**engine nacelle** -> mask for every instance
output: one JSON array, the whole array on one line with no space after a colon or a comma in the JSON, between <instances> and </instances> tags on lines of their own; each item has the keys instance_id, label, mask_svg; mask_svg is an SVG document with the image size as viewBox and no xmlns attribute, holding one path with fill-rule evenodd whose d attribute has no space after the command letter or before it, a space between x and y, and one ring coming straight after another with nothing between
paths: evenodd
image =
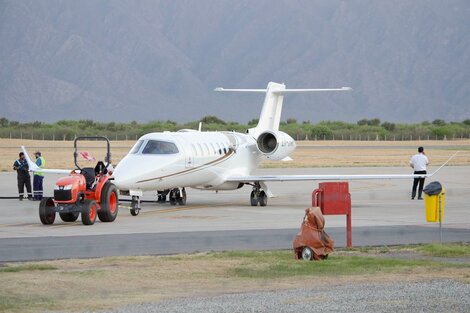
<instances>
[{"instance_id":1,"label":"engine nacelle","mask_svg":"<svg viewBox=\"0 0 470 313\"><path fill-rule=\"evenodd\" d=\"M260 152L267 158L273 160L281 160L288 156L292 152L293 152L296 146L294 139L287 134L283 132L279 131L265 131L258 136L257 141L257 145Z\"/></svg>"}]
</instances>

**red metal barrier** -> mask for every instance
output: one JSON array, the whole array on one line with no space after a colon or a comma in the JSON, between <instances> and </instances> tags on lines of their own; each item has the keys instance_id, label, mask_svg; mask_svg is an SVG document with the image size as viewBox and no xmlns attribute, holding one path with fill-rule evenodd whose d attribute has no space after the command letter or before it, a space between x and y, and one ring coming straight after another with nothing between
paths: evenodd
<instances>
[{"instance_id":1,"label":"red metal barrier","mask_svg":"<svg viewBox=\"0 0 470 313\"><path fill-rule=\"evenodd\" d=\"M351 199L349 191L349 182L327 182L325 183L320 183L319 188L314 190L312 193L312 207L320 207L323 215L346 215L346 232L347 236L346 241L347 247L352 247L352 240L351 207Z\"/></svg>"}]
</instances>

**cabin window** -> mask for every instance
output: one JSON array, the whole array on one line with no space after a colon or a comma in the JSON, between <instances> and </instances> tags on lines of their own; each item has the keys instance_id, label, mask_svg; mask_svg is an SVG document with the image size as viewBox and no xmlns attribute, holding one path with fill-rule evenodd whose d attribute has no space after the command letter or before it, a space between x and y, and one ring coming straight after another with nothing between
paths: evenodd
<instances>
[{"instance_id":1,"label":"cabin window","mask_svg":"<svg viewBox=\"0 0 470 313\"><path fill-rule=\"evenodd\" d=\"M142 145L144 141L143 140L139 140L133 147L130 151L129 154L136 154L140 149L140 148Z\"/></svg>"},{"instance_id":2,"label":"cabin window","mask_svg":"<svg viewBox=\"0 0 470 313\"><path fill-rule=\"evenodd\" d=\"M210 143L210 146L214 155L216 155L217 154L215 146L213 143Z\"/></svg>"},{"instance_id":3,"label":"cabin window","mask_svg":"<svg viewBox=\"0 0 470 313\"><path fill-rule=\"evenodd\" d=\"M179 152L175 144L171 142L162 141L154 140L149 140L146 145L142 152L142 154L175 154Z\"/></svg>"},{"instance_id":4,"label":"cabin window","mask_svg":"<svg viewBox=\"0 0 470 313\"><path fill-rule=\"evenodd\" d=\"M203 155L203 151L202 147L198 142L197 144L198 154L202 156Z\"/></svg>"},{"instance_id":5,"label":"cabin window","mask_svg":"<svg viewBox=\"0 0 470 313\"><path fill-rule=\"evenodd\" d=\"M204 151L206 155L210 155L210 150L207 144L205 143L203 143Z\"/></svg>"}]
</instances>

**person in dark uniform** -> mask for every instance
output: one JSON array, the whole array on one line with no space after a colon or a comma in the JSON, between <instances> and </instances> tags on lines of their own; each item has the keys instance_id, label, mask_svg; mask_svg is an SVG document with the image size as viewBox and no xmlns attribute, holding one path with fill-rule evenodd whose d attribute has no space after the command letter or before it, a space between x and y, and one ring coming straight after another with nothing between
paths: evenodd
<instances>
[{"instance_id":1,"label":"person in dark uniform","mask_svg":"<svg viewBox=\"0 0 470 313\"><path fill-rule=\"evenodd\" d=\"M16 160L13 165L13 169L17 171L17 177L19 197L19 200L22 201L24 197L24 188L26 185L28 200L32 200L31 184L31 180L29 172L29 167L23 152L19 152L19 159Z\"/></svg>"}]
</instances>

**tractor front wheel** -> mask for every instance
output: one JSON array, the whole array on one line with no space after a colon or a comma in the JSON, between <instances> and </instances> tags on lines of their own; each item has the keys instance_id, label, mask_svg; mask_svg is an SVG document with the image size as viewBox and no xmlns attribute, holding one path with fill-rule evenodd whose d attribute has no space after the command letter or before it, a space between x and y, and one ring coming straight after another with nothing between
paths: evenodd
<instances>
[{"instance_id":1,"label":"tractor front wheel","mask_svg":"<svg viewBox=\"0 0 470 313\"><path fill-rule=\"evenodd\" d=\"M55 205L52 198L48 197L50 198L43 198L40 203L39 208L39 216L42 223L42 224L47 225L53 224L55 219L56 214L55 209Z\"/></svg>"},{"instance_id":2,"label":"tractor front wheel","mask_svg":"<svg viewBox=\"0 0 470 313\"><path fill-rule=\"evenodd\" d=\"M82 223L85 225L92 225L95 223L97 215L98 207L97 203L93 200L85 200L83 203L81 214Z\"/></svg>"}]
</instances>

